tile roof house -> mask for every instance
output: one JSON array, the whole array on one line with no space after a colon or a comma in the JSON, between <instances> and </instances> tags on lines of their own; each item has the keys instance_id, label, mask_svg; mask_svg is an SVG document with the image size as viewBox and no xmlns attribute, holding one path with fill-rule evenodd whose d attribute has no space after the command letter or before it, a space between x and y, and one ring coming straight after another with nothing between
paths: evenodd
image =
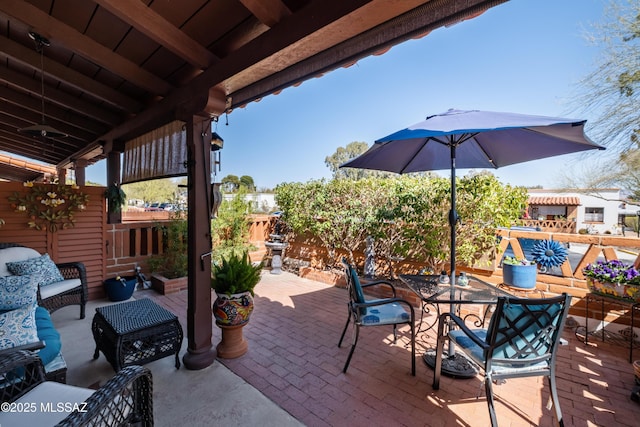
<instances>
[{"instance_id":1,"label":"tile roof house","mask_svg":"<svg viewBox=\"0 0 640 427\"><path fill-rule=\"evenodd\" d=\"M617 234L622 234L621 217L625 213L620 211L621 207L624 203L624 198L620 189L576 190L578 189L560 190L528 189L529 196L527 212L528 216L527 225L538 226L546 231L551 227L557 227L559 221L569 223L570 227L563 231L572 232L578 232L582 229L588 230L588 232L602 234L606 233Z\"/></svg>"}]
</instances>

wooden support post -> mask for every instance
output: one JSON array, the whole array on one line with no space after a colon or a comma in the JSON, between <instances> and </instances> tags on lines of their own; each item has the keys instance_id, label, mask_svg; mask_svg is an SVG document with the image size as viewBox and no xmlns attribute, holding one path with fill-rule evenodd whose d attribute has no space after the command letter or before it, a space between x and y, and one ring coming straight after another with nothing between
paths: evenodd
<instances>
[{"instance_id":1,"label":"wooden support post","mask_svg":"<svg viewBox=\"0 0 640 427\"><path fill-rule=\"evenodd\" d=\"M85 159L78 159L74 161L75 177L75 181L76 185L81 186L86 186L86 168L88 165L88 161Z\"/></svg>"},{"instance_id":2,"label":"wooden support post","mask_svg":"<svg viewBox=\"0 0 640 427\"><path fill-rule=\"evenodd\" d=\"M210 172L210 121L195 115L188 118L186 125L188 154L187 166L188 186L188 291L187 324L188 350L183 359L186 369L197 370L202 369L212 364L215 358L215 352L212 348L212 309L210 281L211 277L211 236L210 203L211 195ZM209 140L205 141L204 135L209 135Z\"/></svg>"},{"instance_id":3,"label":"wooden support post","mask_svg":"<svg viewBox=\"0 0 640 427\"><path fill-rule=\"evenodd\" d=\"M114 185L112 184L120 185L121 181L120 171L121 165L121 152L113 150L107 153L107 185ZM107 222L110 224L117 224L122 222L122 212L121 210L117 212L109 211L108 213Z\"/></svg>"}]
</instances>

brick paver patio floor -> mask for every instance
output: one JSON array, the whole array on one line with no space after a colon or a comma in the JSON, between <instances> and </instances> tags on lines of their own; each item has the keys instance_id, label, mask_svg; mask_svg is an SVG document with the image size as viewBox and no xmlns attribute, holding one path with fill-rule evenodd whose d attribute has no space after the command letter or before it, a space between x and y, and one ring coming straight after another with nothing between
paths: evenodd
<instances>
[{"instance_id":1,"label":"brick paver patio floor","mask_svg":"<svg viewBox=\"0 0 640 427\"><path fill-rule=\"evenodd\" d=\"M266 271L256 289L255 309L250 322L243 330L249 345L248 353L238 359L218 359L226 366L307 426L488 426L489 418L481 377L463 380L443 377L439 392L431 390L433 371L422 362L420 355L435 344L433 331L419 336L417 350L417 376L411 376L408 328L401 328L397 344L393 345L391 328L363 328L348 373L342 374L342 368L348 354L353 329L349 330L342 348L336 346L347 316L347 290L285 273L273 276ZM629 398L634 385L633 369L628 360L628 348L595 341L587 346L576 338L572 330L566 329L562 335L570 343L560 348L557 371L560 400L566 426L640 426L640 405ZM549 396L548 384L541 378L510 379L504 384L495 386L497 416L501 426L556 426L554 411L545 409ZM150 296L178 315L186 329L187 292L181 292L164 296L149 292ZM220 330L213 324L213 345L220 341Z\"/></svg>"}]
</instances>

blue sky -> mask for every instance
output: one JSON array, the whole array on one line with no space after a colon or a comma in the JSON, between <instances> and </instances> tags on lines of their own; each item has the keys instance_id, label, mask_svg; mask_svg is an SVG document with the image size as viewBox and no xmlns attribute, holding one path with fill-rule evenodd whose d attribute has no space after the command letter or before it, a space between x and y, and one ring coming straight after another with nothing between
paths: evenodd
<instances>
[{"instance_id":1,"label":"blue sky","mask_svg":"<svg viewBox=\"0 0 640 427\"><path fill-rule=\"evenodd\" d=\"M371 145L377 139L450 108L492 110L587 119L589 125L594 126L592 118L574 114L569 100L577 94L577 82L595 68L599 49L588 44L584 36L592 24L601 20L605 0L513 0L489 10L477 18L435 31L419 40L412 40L394 47L383 55L365 58L349 68L341 68L327 74L235 110L228 117L229 126L223 116L218 124L217 131L225 141L218 180L229 174L252 176L258 188L272 188L282 182L305 182L311 179L329 178L331 173L324 163L324 158L352 141L364 141ZM589 161L582 153L505 167L493 171L503 183L528 186L542 185L547 189L558 185L559 171L577 167ZM87 170L87 179L103 184L107 180L101 163Z\"/></svg>"}]
</instances>

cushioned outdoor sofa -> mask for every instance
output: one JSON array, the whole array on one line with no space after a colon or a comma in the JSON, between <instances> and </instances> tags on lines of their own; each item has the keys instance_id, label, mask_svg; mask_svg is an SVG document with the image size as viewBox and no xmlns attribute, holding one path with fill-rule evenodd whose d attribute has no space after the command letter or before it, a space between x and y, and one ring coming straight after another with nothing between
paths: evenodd
<instances>
[{"instance_id":1,"label":"cushioned outdoor sofa","mask_svg":"<svg viewBox=\"0 0 640 427\"><path fill-rule=\"evenodd\" d=\"M41 256L37 251L14 244L1 243L0 248L0 359L17 349L36 351L42 362L47 379L63 383L66 381L66 364L62 356L60 335L53 325L49 312L70 304L81 304L81 318L84 314L86 298L86 276L84 266L80 263L54 264L47 254Z\"/></svg>"},{"instance_id":2,"label":"cushioned outdoor sofa","mask_svg":"<svg viewBox=\"0 0 640 427\"><path fill-rule=\"evenodd\" d=\"M86 270L83 263L77 262L54 264L47 253L42 255L33 249L12 243L0 243L0 277L12 275L30 275L36 273L41 275L41 279L38 285L38 305L47 309L50 313L60 308L70 305L80 305L80 319L85 318L85 309L88 293L86 274Z\"/></svg>"}]
</instances>

